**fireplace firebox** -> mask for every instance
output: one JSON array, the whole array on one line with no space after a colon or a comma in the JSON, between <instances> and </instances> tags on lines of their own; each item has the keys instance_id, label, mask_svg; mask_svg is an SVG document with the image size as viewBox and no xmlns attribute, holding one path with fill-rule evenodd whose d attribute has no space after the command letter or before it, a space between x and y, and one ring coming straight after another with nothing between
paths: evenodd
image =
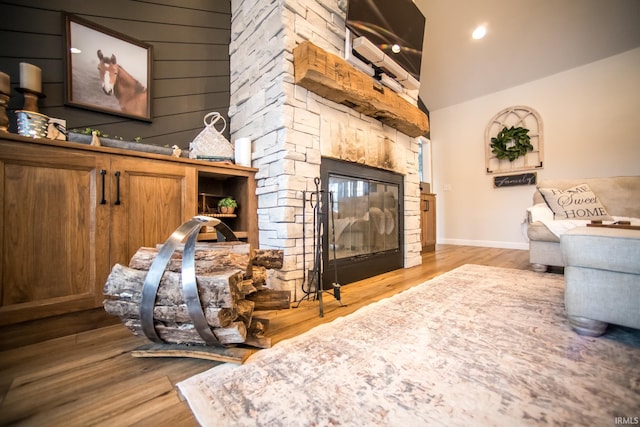
<instances>
[{"instance_id":1,"label":"fireplace firebox","mask_svg":"<svg viewBox=\"0 0 640 427\"><path fill-rule=\"evenodd\" d=\"M350 283L403 267L403 225L403 175L354 163L323 158L321 162L322 206L328 206L323 217L322 260L322 280L324 289L331 289L331 284L337 281L341 286Z\"/></svg>"}]
</instances>

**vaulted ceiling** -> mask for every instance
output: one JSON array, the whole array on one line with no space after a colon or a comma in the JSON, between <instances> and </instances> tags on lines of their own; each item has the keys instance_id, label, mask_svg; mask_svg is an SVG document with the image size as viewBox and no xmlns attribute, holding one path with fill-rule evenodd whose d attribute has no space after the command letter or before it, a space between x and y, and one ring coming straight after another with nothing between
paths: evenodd
<instances>
[{"instance_id":1,"label":"vaulted ceiling","mask_svg":"<svg viewBox=\"0 0 640 427\"><path fill-rule=\"evenodd\" d=\"M414 0L427 19L421 73L420 95L430 112L596 61L640 46L640 0ZM472 40L471 33L478 24L486 24L488 32L483 40Z\"/></svg>"}]
</instances>

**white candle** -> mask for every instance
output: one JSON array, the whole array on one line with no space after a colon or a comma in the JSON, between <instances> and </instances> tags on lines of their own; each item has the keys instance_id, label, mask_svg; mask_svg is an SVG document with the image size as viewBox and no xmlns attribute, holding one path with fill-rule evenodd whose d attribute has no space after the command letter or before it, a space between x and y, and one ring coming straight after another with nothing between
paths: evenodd
<instances>
[{"instance_id":1,"label":"white candle","mask_svg":"<svg viewBox=\"0 0 640 427\"><path fill-rule=\"evenodd\" d=\"M38 67L28 63L20 63L20 87L37 93L41 93L42 89L41 84L41 69Z\"/></svg>"},{"instance_id":2,"label":"white candle","mask_svg":"<svg viewBox=\"0 0 640 427\"><path fill-rule=\"evenodd\" d=\"M10 78L8 74L1 72L0 73L0 93L3 93L9 95L10 93Z\"/></svg>"},{"instance_id":3,"label":"white candle","mask_svg":"<svg viewBox=\"0 0 640 427\"><path fill-rule=\"evenodd\" d=\"M251 154L252 156L251 140L248 138L238 138L235 142L235 164L243 166L251 167Z\"/></svg>"}]
</instances>

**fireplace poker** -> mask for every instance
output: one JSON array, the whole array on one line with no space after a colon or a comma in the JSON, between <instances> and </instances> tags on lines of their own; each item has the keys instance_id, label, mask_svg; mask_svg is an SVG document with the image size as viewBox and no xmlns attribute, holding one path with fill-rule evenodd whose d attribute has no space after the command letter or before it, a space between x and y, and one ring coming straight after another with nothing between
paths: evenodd
<instances>
[{"instance_id":1,"label":"fireplace poker","mask_svg":"<svg viewBox=\"0 0 640 427\"><path fill-rule=\"evenodd\" d=\"M341 286L338 281L338 271L336 251L335 224L334 211L333 206L334 202L333 197L333 192L329 190L328 194L329 198L329 208L331 211L331 232L332 236L331 241L333 254L334 270L334 282L332 283L333 289L333 294L335 299L339 302L341 306L345 306L341 300L341 293L340 295Z\"/></svg>"},{"instance_id":2,"label":"fireplace poker","mask_svg":"<svg viewBox=\"0 0 640 427\"><path fill-rule=\"evenodd\" d=\"M305 231L306 225L306 220L305 216L306 206L306 191L302 191L302 202L303 206L302 213L302 236L303 242L302 240L303 252L302 256L303 264L303 275L301 288L304 293L304 286L306 282L307 277L306 276L306 229ZM294 289L294 300L297 300L297 285Z\"/></svg>"},{"instance_id":3,"label":"fireplace poker","mask_svg":"<svg viewBox=\"0 0 640 427\"><path fill-rule=\"evenodd\" d=\"M319 317L324 317L324 311L322 295L323 292L322 285L321 265L322 261L322 207L320 191L320 177L314 178L316 199L316 215L314 219L316 222L315 245L315 261L316 289L316 293L319 303Z\"/></svg>"},{"instance_id":4,"label":"fireplace poker","mask_svg":"<svg viewBox=\"0 0 640 427\"><path fill-rule=\"evenodd\" d=\"M307 191L302 191L302 201L303 205L302 216L302 222L303 228L302 232L303 244L303 276L302 280L301 289L304 295L295 307L298 308L302 301L306 299L310 299L311 292L313 292L310 279L312 273L307 271L306 250L306 218L307 200L313 209L313 193L310 193L308 201L307 198ZM297 301L297 296L293 298ZM315 229L315 222L314 227Z\"/></svg>"}]
</instances>

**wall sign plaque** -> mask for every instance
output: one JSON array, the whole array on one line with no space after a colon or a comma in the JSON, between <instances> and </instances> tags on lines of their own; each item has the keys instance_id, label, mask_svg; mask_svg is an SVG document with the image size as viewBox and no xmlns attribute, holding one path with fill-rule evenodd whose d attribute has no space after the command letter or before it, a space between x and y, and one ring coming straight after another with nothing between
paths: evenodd
<instances>
[{"instance_id":1,"label":"wall sign plaque","mask_svg":"<svg viewBox=\"0 0 640 427\"><path fill-rule=\"evenodd\" d=\"M512 186L531 185L535 185L537 182L537 175L534 171L534 173L527 173L515 175L502 176L498 176L494 177L494 188L508 187Z\"/></svg>"}]
</instances>

